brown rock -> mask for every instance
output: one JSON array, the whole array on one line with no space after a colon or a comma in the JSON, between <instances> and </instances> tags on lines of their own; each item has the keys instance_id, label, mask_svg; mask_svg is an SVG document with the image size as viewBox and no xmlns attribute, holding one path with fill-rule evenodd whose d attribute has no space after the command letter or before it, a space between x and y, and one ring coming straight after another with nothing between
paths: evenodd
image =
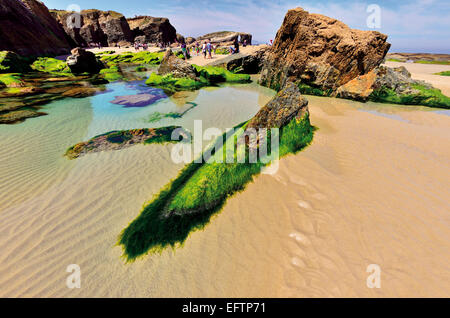
<instances>
[{"instance_id":1,"label":"brown rock","mask_svg":"<svg viewBox=\"0 0 450 318\"><path fill-rule=\"evenodd\" d=\"M97 74L104 66L96 57L94 53L85 50L81 48L76 48L71 51L72 55L67 58L67 64L71 70L75 74L88 73L93 74Z\"/></svg>"},{"instance_id":2,"label":"brown rock","mask_svg":"<svg viewBox=\"0 0 450 318\"><path fill-rule=\"evenodd\" d=\"M76 46L85 47L92 43L100 43L104 46L113 46L119 42L123 47L125 43L133 42L134 38L133 33L130 28L126 19L122 14L114 11L104 11L92 9L90 10L83 10L80 14L80 28L72 25L70 18L75 13L62 10L52 10L52 15L57 19Z\"/></svg>"},{"instance_id":3,"label":"brown rock","mask_svg":"<svg viewBox=\"0 0 450 318\"><path fill-rule=\"evenodd\" d=\"M381 64L391 45L386 42L388 36L374 31L363 31L352 29L340 21L321 15L308 13L299 7L288 12L280 29L277 34L273 47L267 57L262 73L261 84L276 89L282 88L287 81L300 81L305 84L325 90L330 89L334 90L360 75L366 74Z\"/></svg>"},{"instance_id":4,"label":"brown rock","mask_svg":"<svg viewBox=\"0 0 450 318\"><path fill-rule=\"evenodd\" d=\"M62 27L55 21L47 8L42 2L34 0L0 0L0 51L6 50L15 52L22 55L50 55L67 54L71 47L70 43L67 41L65 33Z\"/></svg>"},{"instance_id":5,"label":"brown rock","mask_svg":"<svg viewBox=\"0 0 450 318\"><path fill-rule=\"evenodd\" d=\"M267 104L262 108L248 124L247 128L281 128L289 124L291 120L295 118L299 120L309 113L308 106L308 101L301 94L298 86L291 82L288 82L283 90L282 90Z\"/></svg>"},{"instance_id":6,"label":"brown rock","mask_svg":"<svg viewBox=\"0 0 450 318\"><path fill-rule=\"evenodd\" d=\"M183 78L188 77L186 78L196 79L196 73L194 67L190 64L182 59L177 58L173 53L171 49L167 49L163 59L159 67L158 72L159 75L163 75L171 73L175 78Z\"/></svg>"},{"instance_id":7,"label":"brown rock","mask_svg":"<svg viewBox=\"0 0 450 318\"><path fill-rule=\"evenodd\" d=\"M203 41L210 40L212 44L217 44L226 46L230 45L234 43L236 39L239 39L239 42L242 43L246 40L248 45L251 45L252 37L252 35L247 33L242 33L230 31L223 31L219 32L215 32L203 35L203 36L197 38L197 41L201 42Z\"/></svg>"},{"instance_id":8,"label":"brown rock","mask_svg":"<svg viewBox=\"0 0 450 318\"><path fill-rule=\"evenodd\" d=\"M177 40L177 35L176 30L170 23L169 19L165 18L145 16L138 16L138 17L127 19L128 23L134 34L134 37L140 37L144 36L144 43L152 43L156 44L161 43L175 43ZM143 39L139 38L141 40Z\"/></svg>"},{"instance_id":9,"label":"brown rock","mask_svg":"<svg viewBox=\"0 0 450 318\"><path fill-rule=\"evenodd\" d=\"M336 92L337 97L362 101L367 101L372 93L376 90L382 88L392 89L397 95L419 94L420 92L413 88L412 84L418 84L432 89L431 85L422 81L412 80L411 75L405 67L392 68L381 66L376 68L367 74L359 76L351 81L340 87Z\"/></svg>"}]
</instances>

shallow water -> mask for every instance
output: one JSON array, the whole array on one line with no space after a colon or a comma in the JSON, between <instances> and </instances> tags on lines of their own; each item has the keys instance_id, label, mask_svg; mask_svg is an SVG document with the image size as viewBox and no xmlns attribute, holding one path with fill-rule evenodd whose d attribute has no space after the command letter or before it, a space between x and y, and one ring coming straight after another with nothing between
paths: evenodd
<instances>
[{"instance_id":1,"label":"shallow water","mask_svg":"<svg viewBox=\"0 0 450 318\"><path fill-rule=\"evenodd\" d=\"M146 107L129 108L109 103L114 97L142 92L134 85L118 83L108 85L110 92L84 99L68 99L55 102L44 107L49 114L17 125L0 126L0 296L79 297L235 297L324 296L446 296L450 294L449 243L450 117L425 107L408 107L361 103L309 96L312 123L318 128L313 144L301 153L282 159L278 174L271 176L261 176L242 193L230 199L223 211L202 231L193 233L182 248L148 256L127 265L121 257L121 247L115 246L119 234L139 213L143 205L171 179L175 177L183 166L173 164L170 158L171 145L139 145L118 151L91 154L71 162L62 156L69 146L111 130L177 125L193 130L193 120L203 119L203 127L229 128L250 118L273 96L273 92L253 84L224 86L177 94ZM368 289L366 285L366 266L373 263L379 264L383 272L381 290ZM66 267L71 264L81 265L82 288L73 290L66 288ZM193 104L197 105L178 120L167 118L155 123L148 122L153 112L181 112Z\"/></svg>"}]
</instances>

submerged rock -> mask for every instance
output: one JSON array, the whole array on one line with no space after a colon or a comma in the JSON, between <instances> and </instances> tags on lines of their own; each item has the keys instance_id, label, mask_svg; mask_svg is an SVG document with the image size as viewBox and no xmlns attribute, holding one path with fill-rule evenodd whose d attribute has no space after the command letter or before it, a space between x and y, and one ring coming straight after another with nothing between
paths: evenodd
<instances>
[{"instance_id":1,"label":"submerged rock","mask_svg":"<svg viewBox=\"0 0 450 318\"><path fill-rule=\"evenodd\" d=\"M96 74L100 72L104 67L103 63L98 60L94 53L85 50L81 48L76 48L71 51L72 55L67 58L67 63L72 73L77 74L85 73Z\"/></svg>"},{"instance_id":2,"label":"submerged rock","mask_svg":"<svg viewBox=\"0 0 450 318\"><path fill-rule=\"evenodd\" d=\"M323 90L334 90L360 75L364 75L380 65L391 45L386 42L388 36L374 31L363 31L352 29L340 21L318 14L310 14L299 7L288 11L265 62L261 76L261 84L279 90L289 81L299 81L310 86L319 88Z\"/></svg>"},{"instance_id":3,"label":"submerged rock","mask_svg":"<svg viewBox=\"0 0 450 318\"><path fill-rule=\"evenodd\" d=\"M120 131L113 131L95 137L86 142L82 142L75 145L68 149L65 156L70 159L75 159L90 153L95 153L105 151L118 150L130 147L134 145L143 143L148 144L156 143L177 142L176 140L172 140L172 131L183 128L176 126L169 126L171 127L137 129Z\"/></svg>"},{"instance_id":4,"label":"submerged rock","mask_svg":"<svg viewBox=\"0 0 450 318\"><path fill-rule=\"evenodd\" d=\"M120 96L118 96L112 101L109 103L120 105L122 105L126 107L143 107L148 106L155 103L156 102L161 99L167 98L167 97L161 90L161 94L148 94L148 93L132 95Z\"/></svg>"}]
</instances>

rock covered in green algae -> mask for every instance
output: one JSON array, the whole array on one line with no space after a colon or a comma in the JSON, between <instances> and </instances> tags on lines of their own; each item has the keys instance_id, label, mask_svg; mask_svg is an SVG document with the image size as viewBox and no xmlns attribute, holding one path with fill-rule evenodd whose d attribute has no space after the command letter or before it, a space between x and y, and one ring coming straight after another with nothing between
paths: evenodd
<instances>
[{"instance_id":1,"label":"rock covered in green algae","mask_svg":"<svg viewBox=\"0 0 450 318\"><path fill-rule=\"evenodd\" d=\"M105 151L118 150L130 147L137 144L165 143L170 142L177 142L171 138L173 131L182 128L177 126L169 126L171 127L155 128L133 129L134 130L114 131L97 136L86 142L82 142L75 145L68 149L65 156L70 159L76 159L89 153L93 153Z\"/></svg>"},{"instance_id":2,"label":"rock covered in green algae","mask_svg":"<svg viewBox=\"0 0 450 318\"><path fill-rule=\"evenodd\" d=\"M206 86L208 86L223 82L238 83L246 83L251 81L250 75L244 74L236 74L224 69L220 67L206 66L204 67L190 64L185 61L178 58L168 49L162 61L157 73L152 73L146 83L148 85L158 87L171 92L186 90L196 90Z\"/></svg>"},{"instance_id":3,"label":"rock covered in green algae","mask_svg":"<svg viewBox=\"0 0 450 318\"><path fill-rule=\"evenodd\" d=\"M380 66L367 74L356 78L339 88L336 93L338 97L363 101L370 101L389 103L408 105L420 105L434 107L450 108L450 98L442 94L442 92L431 85L425 82L412 79L410 74L405 67L392 68Z\"/></svg>"},{"instance_id":4,"label":"rock covered in green algae","mask_svg":"<svg viewBox=\"0 0 450 318\"><path fill-rule=\"evenodd\" d=\"M19 55L13 52L7 51L0 51L0 73L23 73L27 72L31 70L29 65L25 59Z\"/></svg>"}]
</instances>

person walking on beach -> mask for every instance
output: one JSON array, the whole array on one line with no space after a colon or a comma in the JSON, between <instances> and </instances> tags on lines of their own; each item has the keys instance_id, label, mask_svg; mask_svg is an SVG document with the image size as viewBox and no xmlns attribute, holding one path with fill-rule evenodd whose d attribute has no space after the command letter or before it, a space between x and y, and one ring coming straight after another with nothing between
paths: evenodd
<instances>
[{"instance_id":1,"label":"person walking on beach","mask_svg":"<svg viewBox=\"0 0 450 318\"><path fill-rule=\"evenodd\" d=\"M204 42L202 46L202 53L204 57L205 60L206 58L206 42Z\"/></svg>"},{"instance_id":2,"label":"person walking on beach","mask_svg":"<svg viewBox=\"0 0 450 318\"><path fill-rule=\"evenodd\" d=\"M208 54L208 58L211 59L212 59L212 45L210 41L211 40L208 40L206 45L206 49Z\"/></svg>"},{"instance_id":3,"label":"person walking on beach","mask_svg":"<svg viewBox=\"0 0 450 318\"><path fill-rule=\"evenodd\" d=\"M237 38L236 38L234 42L234 54L240 53L239 52L239 42Z\"/></svg>"},{"instance_id":4,"label":"person walking on beach","mask_svg":"<svg viewBox=\"0 0 450 318\"><path fill-rule=\"evenodd\" d=\"M185 60L186 62L188 58L187 55L187 47L185 42L184 41L181 45L181 49Z\"/></svg>"}]
</instances>

